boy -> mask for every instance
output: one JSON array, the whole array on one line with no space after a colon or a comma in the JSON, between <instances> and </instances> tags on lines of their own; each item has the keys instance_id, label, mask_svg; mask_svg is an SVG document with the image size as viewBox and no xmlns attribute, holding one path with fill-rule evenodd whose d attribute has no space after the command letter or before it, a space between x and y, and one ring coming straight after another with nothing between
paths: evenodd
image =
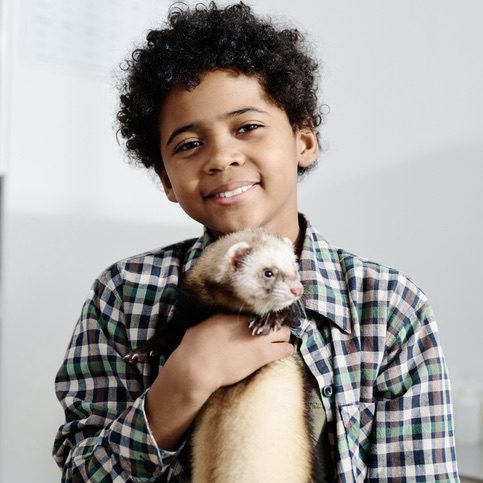
<instances>
[{"instance_id":1,"label":"boy","mask_svg":"<svg viewBox=\"0 0 483 483\"><path fill-rule=\"evenodd\" d=\"M172 11L167 28L148 33L146 46L135 51L127 67L128 77L121 97L120 130L130 154L159 175L169 200L180 204L185 212L206 227L203 237L124 260L110 267L97 279L84 308L56 382L57 393L66 410L66 423L60 428L54 448L56 461L63 469L64 481L190 481L186 442L190 424L206 400L217 388L238 382L271 361L288 356L294 351L287 327L263 337L252 337L245 318L218 314L188 330L180 345L159 368L149 364L128 365L122 357L145 342L159 323L166 323L179 279L210 241L223 234L258 225L290 238L299 257L307 315L293 331L302 357L313 376L323 420L316 438L324 457L315 481L457 481L449 384L432 313L422 292L398 272L330 247L297 209L297 177L314 166L318 153L317 128L320 123L316 94L316 63L308 54L298 31L279 29L253 16L249 8L241 3L220 10L215 5Z\"/></svg>"}]
</instances>

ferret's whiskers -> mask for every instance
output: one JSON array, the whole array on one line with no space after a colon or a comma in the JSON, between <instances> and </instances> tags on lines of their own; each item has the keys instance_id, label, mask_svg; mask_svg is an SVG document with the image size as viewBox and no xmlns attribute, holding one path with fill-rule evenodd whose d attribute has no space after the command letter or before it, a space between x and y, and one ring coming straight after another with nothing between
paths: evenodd
<instances>
[{"instance_id":1,"label":"ferret's whiskers","mask_svg":"<svg viewBox=\"0 0 483 483\"><path fill-rule=\"evenodd\" d=\"M243 303L242 302L242 306L241 304L238 310L238 315L241 315L244 311L245 305L247 304Z\"/></svg>"},{"instance_id":2,"label":"ferret's whiskers","mask_svg":"<svg viewBox=\"0 0 483 483\"><path fill-rule=\"evenodd\" d=\"M296 303L296 307L298 310L298 315L301 316L299 315L303 316L303 318L307 319L307 316L304 305L302 303L301 299L298 299Z\"/></svg>"}]
</instances>

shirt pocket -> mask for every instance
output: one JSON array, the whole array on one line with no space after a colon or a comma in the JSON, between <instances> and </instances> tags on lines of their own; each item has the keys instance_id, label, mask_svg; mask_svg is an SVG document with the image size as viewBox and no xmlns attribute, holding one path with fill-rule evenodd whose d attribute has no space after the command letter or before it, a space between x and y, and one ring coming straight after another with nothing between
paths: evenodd
<instances>
[{"instance_id":1,"label":"shirt pocket","mask_svg":"<svg viewBox=\"0 0 483 483\"><path fill-rule=\"evenodd\" d=\"M370 453L372 424L373 426L375 407L375 402L360 402L353 404L347 405L340 407L340 413L344 428L348 454L355 482L364 482L367 472L367 464Z\"/></svg>"}]
</instances>

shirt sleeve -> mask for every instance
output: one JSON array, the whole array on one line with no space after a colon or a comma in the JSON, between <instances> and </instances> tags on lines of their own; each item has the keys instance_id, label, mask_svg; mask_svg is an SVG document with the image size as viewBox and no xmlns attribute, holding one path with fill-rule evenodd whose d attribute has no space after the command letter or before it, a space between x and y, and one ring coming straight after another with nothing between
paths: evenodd
<instances>
[{"instance_id":1,"label":"shirt sleeve","mask_svg":"<svg viewBox=\"0 0 483 483\"><path fill-rule=\"evenodd\" d=\"M57 396L65 411L65 423L60 427L55 440L53 452L55 461L62 468L63 482L87 481L92 482L149 482L157 480L167 469L182 449L184 443L174 452L161 450L157 446L149 427L144 409L146 390L143 386L142 378L136 367L123 361L122 356L129 351L129 346L121 299L111 276L106 272L95 283L83 307L81 316L76 326L63 363L57 375L55 384Z\"/></svg>"},{"instance_id":2,"label":"shirt sleeve","mask_svg":"<svg viewBox=\"0 0 483 483\"><path fill-rule=\"evenodd\" d=\"M402 300L394 305L389 319L387 345L375 386L375 414L372 430L372 441L368 463L368 481L398 481L459 482L456 460L450 387L447 370L439 341L436 324L432 311L423 294L420 302L416 306L414 300ZM416 309L407 310L408 301Z\"/></svg>"}]
</instances>

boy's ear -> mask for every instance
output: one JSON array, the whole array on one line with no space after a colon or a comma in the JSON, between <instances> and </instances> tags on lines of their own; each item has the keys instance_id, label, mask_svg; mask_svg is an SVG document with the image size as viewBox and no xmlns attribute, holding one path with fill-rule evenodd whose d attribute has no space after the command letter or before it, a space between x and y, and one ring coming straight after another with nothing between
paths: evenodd
<instances>
[{"instance_id":1,"label":"boy's ear","mask_svg":"<svg viewBox=\"0 0 483 483\"><path fill-rule=\"evenodd\" d=\"M305 127L300 129L296 133L297 138L298 154L298 167L304 168L308 167L313 164L316 160L319 153L319 148L315 131L309 127Z\"/></svg>"},{"instance_id":2,"label":"boy's ear","mask_svg":"<svg viewBox=\"0 0 483 483\"><path fill-rule=\"evenodd\" d=\"M166 195L169 201L176 203L178 202L171 183L165 169L156 170L156 171L161 181Z\"/></svg>"}]
</instances>

